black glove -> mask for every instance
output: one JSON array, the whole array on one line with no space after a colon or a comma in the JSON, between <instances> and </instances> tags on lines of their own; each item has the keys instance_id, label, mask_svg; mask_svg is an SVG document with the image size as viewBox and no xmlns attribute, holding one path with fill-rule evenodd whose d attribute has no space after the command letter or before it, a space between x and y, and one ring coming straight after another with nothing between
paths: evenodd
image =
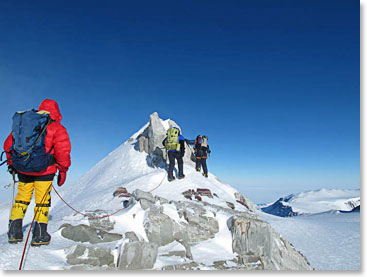
<instances>
[{"instance_id":1,"label":"black glove","mask_svg":"<svg viewBox=\"0 0 367 277\"><path fill-rule=\"evenodd\" d=\"M11 165L8 165L8 172L12 175L16 173L16 172L15 168Z\"/></svg>"},{"instance_id":2,"label":"black glove","mask_svg":"<svg viewBox=\"0 0 367 277\"><path fill-rule=\"evenodd\" d=\"M208 151L206 152L210 154L212 152L210 150L206 150Z\"/></svg>"}]
</instances>

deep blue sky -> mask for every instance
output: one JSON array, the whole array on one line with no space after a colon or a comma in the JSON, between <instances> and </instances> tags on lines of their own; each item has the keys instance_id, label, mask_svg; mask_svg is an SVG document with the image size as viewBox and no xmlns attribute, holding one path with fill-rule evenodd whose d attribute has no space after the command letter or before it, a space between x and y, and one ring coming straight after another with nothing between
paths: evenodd
<instances>
[{"instance_id":1,"label":"deep blue sky","mask_svg":"<svg viewBox=\"0 0 367 277\"><path fill-rule=\"evenodd\" d=\"M72 164L67 185L73 185L73 181L126 140L149 120L149 114L156 110L163 119L170 118L180 124L184 137L193 138L198 134L207 134L213 152L208 162L210 171L248 195L256 202L264 201L263 193L274 193L273 199L286 193L321 188L358 188L360 183L360 135L359 38L360 27L359 0L248 1L202 1L19 1L1 0L0 5L0 90L2 98L0 125L0 139L5 139L11 128L11 117L15 111L36 108L45 97L57 100L72 141ZM5 183L9 179L3 167L0 174L0 180Z\"/></svg>"}]
</instances>

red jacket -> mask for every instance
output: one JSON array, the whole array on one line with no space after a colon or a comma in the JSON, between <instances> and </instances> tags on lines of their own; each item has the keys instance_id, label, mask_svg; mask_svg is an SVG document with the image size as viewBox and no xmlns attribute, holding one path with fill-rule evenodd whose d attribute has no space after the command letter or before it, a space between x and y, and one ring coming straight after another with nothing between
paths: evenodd
<instances>
[{"instance_id":1,"label":"red jacket","mask_svg":"<svg viewBox=\"0 0 367 277\"><path fill-rule=\"evenodd\" d=\"M60 122L62 118L59 109L57 102L49 99L45 99L39 106L39 111L44 110L50 112L50 116L55 122L50 123L47 127L47 132L45 138L45 144L46 152L49 152L53 145L54 149L49 153L55 156L56 164L50 165L46 170L38 172L26 172L17 171L20 173L28 175L36 175L36 176L53 174L57 172L57 170L65 172L67 171L71 164L70 155L71 149L71 145L69 137L67 132L64 126L62 126ZM5 141L4 145L4 149L6 152L8 163L10 165L12 165L10 148L12 147L13 143L13 137L11 132Z\"/></svg>"}]
</instances>

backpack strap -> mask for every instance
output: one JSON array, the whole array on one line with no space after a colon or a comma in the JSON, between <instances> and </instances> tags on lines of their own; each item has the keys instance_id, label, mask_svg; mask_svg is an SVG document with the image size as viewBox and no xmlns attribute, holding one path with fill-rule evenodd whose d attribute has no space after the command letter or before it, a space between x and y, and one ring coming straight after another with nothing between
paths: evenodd
<instances>
[{"instance_id":1,"label":"backpack strap","mask_svg":"<svg viewBox=\"0 0 367 277\"><path fill-rule=\"evenodd\" d=\"M1 154L0 158L0 162L1 160L2 162L3 154L7 152L3 151ZM7 161L6 159L5 161L0 163L0 166L4 165Z\"/></svg>"},{"instance_id":2,"label":"backpack strap","mask_svg":"<svg viewBox=\"0 0 367 277\"><path fill-rule=\"evenodd\" d=\"M54 121L49 117L47 122L45 126L43 127L42 131L36 140L28 150L24 152L18 154L21 156L26 156L27 154L27 158L24 161L28 160L30 156L30 152L34 147L42 136L46 130L47 126L52 122Z\"/></svg>"}]
</instances>

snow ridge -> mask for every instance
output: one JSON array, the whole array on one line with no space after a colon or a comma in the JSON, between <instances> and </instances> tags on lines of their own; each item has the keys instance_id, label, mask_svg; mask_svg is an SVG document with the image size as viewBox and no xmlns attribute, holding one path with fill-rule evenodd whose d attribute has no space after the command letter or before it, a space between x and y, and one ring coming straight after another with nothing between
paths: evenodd
<instances>
[{"instance_id":1,"label":"snow ridge","mask_svg":"<svg viewBox=\"0 0 367 277\"><path fill-rule=\"evenodd\" d=\"M284 217L305 214L313 214L331 211L342 211L347 212L356 209L360 206L360 189L351 190L331 189L321 189L319 190L315 190L288 195L287 197L281 198L274 202L259 208L263 211L263 212Z\"/></svg>"}]
</instances>

